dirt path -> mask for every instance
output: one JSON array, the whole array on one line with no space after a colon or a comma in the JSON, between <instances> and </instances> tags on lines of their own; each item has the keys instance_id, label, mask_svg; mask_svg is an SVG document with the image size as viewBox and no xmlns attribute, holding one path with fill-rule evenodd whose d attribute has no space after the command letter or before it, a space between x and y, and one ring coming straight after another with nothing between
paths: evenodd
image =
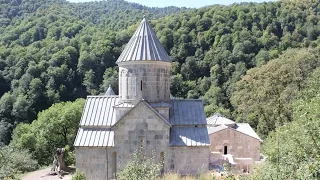
<instances>
[{"instance_id":1,"label":"dirt path","mask_svg":"<svg viewBox=\"0 0 320 180\"><path fill-rule=\"evenodd\" d=\"M48 175L50 172L51 168L47 168L45 169L44 169L28 173L24 176L23 175L22 180L61 180L57 175L53 176L52 175ZM64 175L62 179L63 180L71 180L71 176L70 174L68 175Z\"/></svg>"}]
</instances>

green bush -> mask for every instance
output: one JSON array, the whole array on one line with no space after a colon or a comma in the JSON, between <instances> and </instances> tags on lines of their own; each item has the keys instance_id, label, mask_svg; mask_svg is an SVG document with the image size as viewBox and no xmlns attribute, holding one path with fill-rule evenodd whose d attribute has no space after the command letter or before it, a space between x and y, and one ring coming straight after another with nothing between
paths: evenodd
<instances>
[{"instance_id":1,"label":"green bush","mask_svg":"<svg viewBox=\"0 0 320 180\"><path fill-rule=\"evenodd\" d=\"M69 145L66 145L65 148L66 152L65 157L65 161L67 166L74 165L75 163L75 152L71 150Z\"/></svg>"},{"instance_id":2,"label":"green bush","mask_svg":"<svg viewBox=\"0 0 320 180\"><path fill-rule=\"evenodd\" d=\"M86 180L85 174L84 173L79 171L80 170L75 170L77 171L73 174L72 179L73 180Z\"/></svg>"},{"instance_id":3,"label":"green bush","mask_svg":"<svg viewBox=\"0 0 320 180\"><path fill-rule=\"evenodd\" d=\"M32 156L27 150L16 148L12 146L0 146L0 179L3 179L14 176L14 174L26 172L35 170L38 168L38 164L36 160L32 159Z\"/></svg>"},{"instance_id":4,"label":"green bush","mask_svg":"<svg viewBox=\"0 0 320 180\"><path fill-rule=\"evenodd\" d=\"M152 157L148 157L146 154L141 151L139 151L132 154L130 159L126 166L118 173L117 174L117 178L120 180L148 180L155 179L160 173L162 166L163 165L159 162L157 164L153 154Z\"/></svg>"}]
</instances>

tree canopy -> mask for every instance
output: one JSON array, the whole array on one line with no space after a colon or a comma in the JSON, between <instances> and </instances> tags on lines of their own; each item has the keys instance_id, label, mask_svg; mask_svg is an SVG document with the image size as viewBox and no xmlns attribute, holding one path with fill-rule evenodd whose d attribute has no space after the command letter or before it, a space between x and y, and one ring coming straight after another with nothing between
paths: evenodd
<instances>
[{"instance_id":1,"label":"tree canopy","mask_svg":"<svg viewBox=\"0 0 320 180\"><path fill-rule=\"evenodd\" d=\"M70 150L73 150L73 145L77 131L83 108L85 101L84 99L79 99L74 102L68 102L56 103L46 110L42 111L38 114L38 118L30 124L25 124L21 123L14 129L13 134L13 138L11 142L11 145L25 149L26 149L33 153L34 158L42 165L47 165L52 163L52 153L55 148L61 148L67 146L71 148Z\"/></svg>"},{"instance_id":2,"label":"tree canopy","mask_svg":"<svg viewBox=\"0 0 320 180\"><path fill-rule=\"evenodd\" d=\"M307 84L307 88L299 93L300 95L299 99L293 102L293 121L277 128L274 132L270 133L263 146L263 150L266 156L268 157L265 163L261 166L259 166L255 174L254 173L255 179L320 179L320 146L319 142L320 136L320 122L319 118L320 106L320 93L318 76L319 78L319 68L313 72L310 78L308 78Z\"/></svg>"},{"instance_id":3,"label":"tree canopy","mask_svg":"<svg viewBox=\"0 0 320 180\"><path fill-rule=\"evenodd\" d=\"M307 79L314 70L320 65L319 58L319 51L312 49L290 49L278 58L270 61L266 65L248 70L246 75L242 77L242 79L236 83L231 100L235 108L236 117L240 120L249 122L253 127L257 128L259 133L266 136L270 131L274 130L276 126L282 125L288 122L292 121L292 103L298 98L298 93L306 87Z\"/></svg>"}]
</instances>

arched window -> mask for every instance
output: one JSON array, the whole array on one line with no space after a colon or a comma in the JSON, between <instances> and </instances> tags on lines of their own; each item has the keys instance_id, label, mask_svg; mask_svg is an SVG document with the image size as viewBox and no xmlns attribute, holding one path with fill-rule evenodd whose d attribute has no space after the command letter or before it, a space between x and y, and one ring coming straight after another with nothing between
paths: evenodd
<instances>
[{"instance_id":1,"label":"arched window","mask_svg":"<svg viewBox=\"0 0 320 180\"><path fill-rule=\"evenodd\" d=\"M128 72L127 77L127 82L128 96L127 94L128 98L129 99L134 99L136 95L136 80L135 73L131 68Z\"/></svg>"},{"instance_id":2,"label":"arched window","mask_svg":"<svg viewBox=\"0 0 320 180\"><path fill-rule=\"evenodd\" d=\"M122 97L127 97L127 71L123 69L120 74L120 79L119 86L120 84L119 91L120 89L119 93L119 96Z\"/></svg>"}]
</instances>

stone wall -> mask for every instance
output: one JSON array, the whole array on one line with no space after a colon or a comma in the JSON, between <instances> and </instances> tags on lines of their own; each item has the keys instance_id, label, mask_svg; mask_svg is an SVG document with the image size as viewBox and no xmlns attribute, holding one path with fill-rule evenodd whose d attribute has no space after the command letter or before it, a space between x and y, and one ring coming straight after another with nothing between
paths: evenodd
<instances>
[{"instance_id":1,"label":"stone wall","mask_svg":"<svg viewBox=\"0 0 320 180\"><path fill-rule=\"evenodd\" d=\"M87 180L101 180L112 179L115 172L114 165L115 164L113 156L114 148L96 148L80 147L82 148L77 148L75 149L76 159L76 166L80 171L85 173Z\"/></svg>"},{"instance_id":2,"label":"stone wall","mask_svg":"<svg viewBox=\"0 0 320 180\"><path fill-rule=\"evenodd\" d=\"M148 62L141 63L141 64L137 62L133 63L125 63L119 64L119 95L120 101L127 102L136 102L142 99L142 98L149 102L168 102L170 98L170 63L158 62L146 63Z\"/></svg>"},{"instance_id":3,"label":"stone wall","mask_svg":"<svg viewBox=\"0 0 320 180\"><path fill-rule=\"evenodd\" d=\"M227 152L228 154L232 154L234 158L251 158L255 161L258 161L260 158L260 141L257 139L242 133L234 130L230 128L228 128L209 135L211 144L210 149L210 151L215 152L219 152L224 155L224 149L226 145L227 147Z\"/></svg>"},{"instance_id":4,"label":"stone wall","mask_svg":"<svg viewBox=\"0 0 320 180\"><path fill-rule=\"evenodd\" d=\"M117 124L114 130L115 134L114 139L115 143L115 147L117 154L117 161L118 165L125 166L129 159L131 154L138 150L142 148L148 156L155 155L156 161L160 162L160 157L162 152L166 157L169 153L169 137L170 127L164 120L159 117L150 109L142 102L136 107L126 116ZM168 166L167 158L165 158L164 160L165 170Z\"/></svg>"},{"instance_id":5,"label":"stone wall","mask_svg":"<svg viewBox=\"0 0 320 180\"><path fill-rule=\"evenodd\" d=\"M183 175L190 174L198 174L207 170L208 170L209 160L209 147L171 147L171 153L168 158L170 163L170 167L169 171L175 172Z\"/></svg>"}]
</instances>

